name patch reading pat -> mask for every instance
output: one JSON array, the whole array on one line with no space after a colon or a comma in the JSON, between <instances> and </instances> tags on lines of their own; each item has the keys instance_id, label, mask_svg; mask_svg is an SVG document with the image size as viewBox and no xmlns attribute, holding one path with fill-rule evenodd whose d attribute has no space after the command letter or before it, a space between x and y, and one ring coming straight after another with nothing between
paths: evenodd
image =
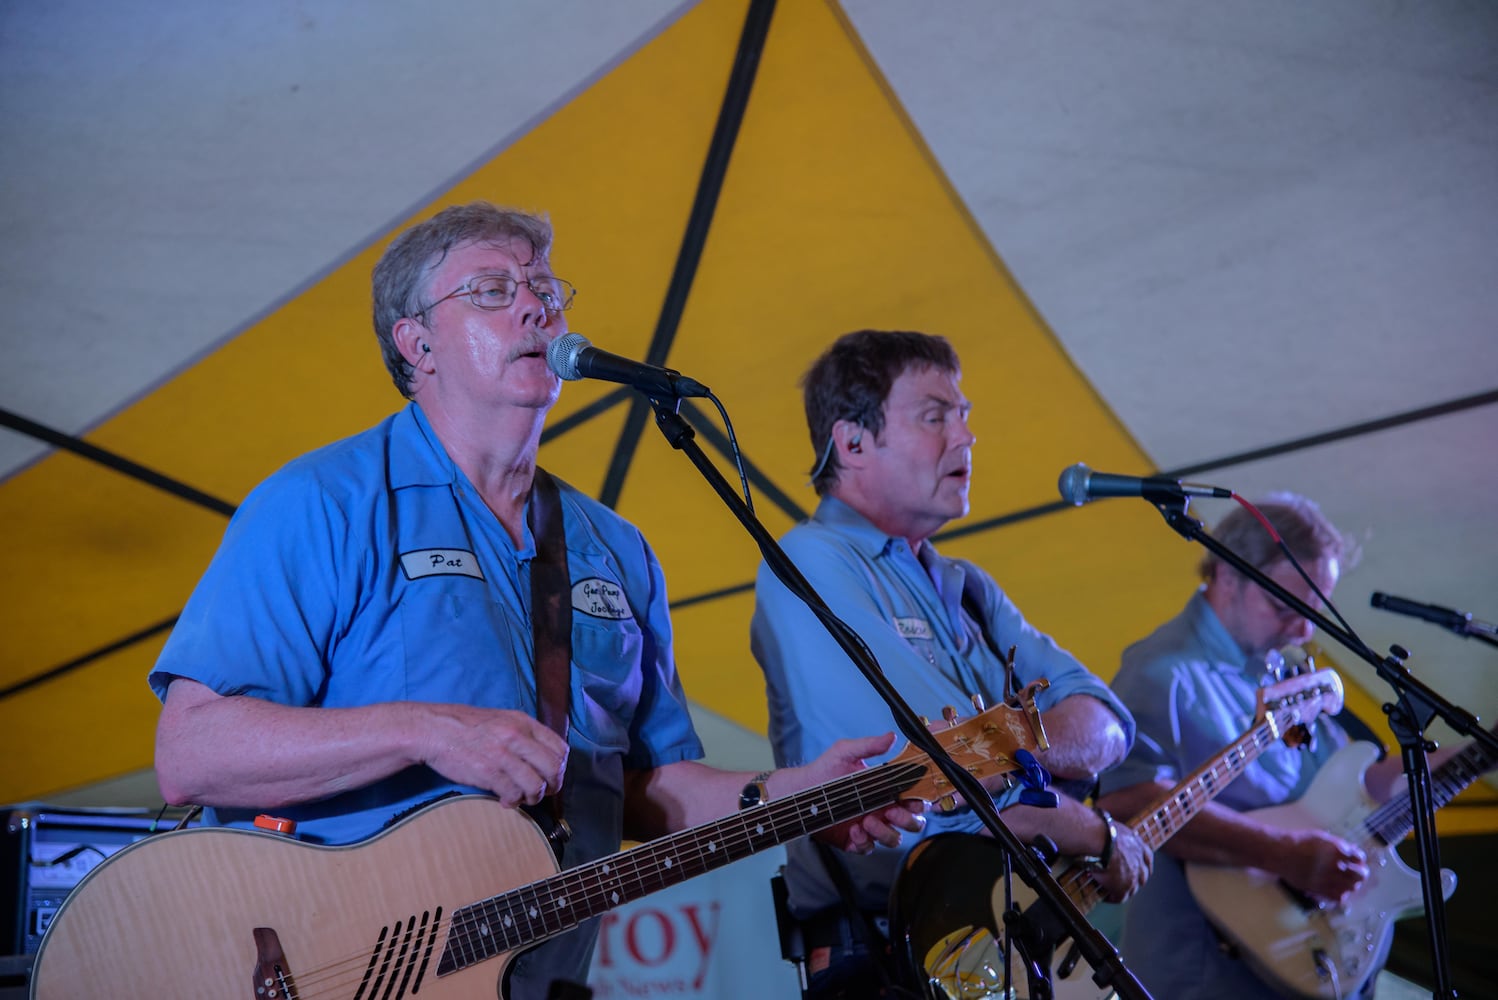
<instances>
[{"instance_id":1,"label":"name patch reading pat","mask_svg":"<svg viewBox=\"0 0 1498 1000\"><path fill-rule=\"evenodd\" d=\"M461 575L481 580L485 579L477 559L471 551L448 549L423 549L402 554L400 558L403 571L407 579L413 580L426 577Z\"/></svg>"}]
</instances>

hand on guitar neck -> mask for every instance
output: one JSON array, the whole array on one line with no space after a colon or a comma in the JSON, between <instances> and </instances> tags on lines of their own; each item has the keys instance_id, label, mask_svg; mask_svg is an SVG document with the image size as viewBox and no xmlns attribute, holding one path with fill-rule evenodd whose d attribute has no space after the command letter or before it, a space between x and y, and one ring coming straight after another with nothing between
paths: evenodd
<instances>
[{"instance_id":1,"label":"hand on guitar neck","mask_svg":"<svg viewBox=\"0 0 1498 1000\"><path fill-rule=\"evenodd\" d=\"M1062 796L1056 809L1044 809L1022 805L1009 806L1001 814L1001 819L1021 842L1029 844L1036 836L1045 835L1055 844L1060 854L1068 858L1095 859L1103 864L1091 874L1107 902L1122 902L1142 887L1152 871L1154 852L1126 822L1111 816L1106 822L1100 814L1077 800Z\"/></svg>"},{"instance_id":2,"label":"hand on guitar neck","mask_svg":"<svg viewBox=\"0 0 1498 1000\"><path fill-rule=\"evenodd\" d=\"M919 799L906 799L815 834L816 838L851 853L870 854L877 844L892 848L898 847L901 839L900 831L918 832L925 827L925 803ZM815 761L800 768L789 768L774 772L766 782L771 801L782 788L786 794L821 784L865 768L864 759L884 754L894 742L894 733L877 737L839 740Z\"/></svg>"}]
</instances>

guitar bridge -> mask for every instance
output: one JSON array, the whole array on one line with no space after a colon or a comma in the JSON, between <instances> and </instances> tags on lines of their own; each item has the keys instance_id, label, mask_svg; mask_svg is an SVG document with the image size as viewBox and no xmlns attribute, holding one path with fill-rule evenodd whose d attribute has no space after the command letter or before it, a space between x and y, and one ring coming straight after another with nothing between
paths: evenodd
<instances>
[{"instance_id":1,"label":"guitar bridge","mask_svg":"<svg viewBox=\"0 0 1498 1000\"><path fill-rule=\"evenodd\" d=\"M253 930L257 959L253 974L253 986L256 1000L295 1000L296 996L293 980L287 968L283 950L276 932L273 928L260 927Z\"/></svg>"}]
</instances>

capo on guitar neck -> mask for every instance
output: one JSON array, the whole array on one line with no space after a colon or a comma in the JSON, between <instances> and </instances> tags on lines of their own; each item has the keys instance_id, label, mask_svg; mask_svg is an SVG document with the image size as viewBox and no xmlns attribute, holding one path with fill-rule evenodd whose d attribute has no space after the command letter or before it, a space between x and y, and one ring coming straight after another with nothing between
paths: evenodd
<instances>
[{"instance_id":1,"label":"capo on guitar neck","mask_svg":"<svg viewBox=\"0 0 1498 1000\"><path fill-rule=\"evenodd\" d=\"M1029 750L1021 748L1014 754L1014 761L1022 767L1016 780L1022 787L1019 798L1019 803L1042 808L1057 808L1059 804L1059 795L1054 791L1049 790L1051 775Z\"/></svg>"}]
</instances>

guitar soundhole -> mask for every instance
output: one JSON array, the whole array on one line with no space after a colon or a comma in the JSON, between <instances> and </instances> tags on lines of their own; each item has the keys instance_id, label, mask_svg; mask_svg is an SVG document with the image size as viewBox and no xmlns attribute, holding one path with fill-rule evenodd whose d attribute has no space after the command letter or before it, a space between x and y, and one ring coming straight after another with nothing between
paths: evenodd
<instances>
[{"instance_id":1,"label":"guitar soundhole","mask_svg":"<svg viewBox=\"0 0 1498 1000\"><path fill-rule=\"evenodd\" d=\"M354 1000L396 1000L419 992L436 941L442 913L440 908L408 917L382 929L373 947Z\"/></svg>"}]
</instances>

